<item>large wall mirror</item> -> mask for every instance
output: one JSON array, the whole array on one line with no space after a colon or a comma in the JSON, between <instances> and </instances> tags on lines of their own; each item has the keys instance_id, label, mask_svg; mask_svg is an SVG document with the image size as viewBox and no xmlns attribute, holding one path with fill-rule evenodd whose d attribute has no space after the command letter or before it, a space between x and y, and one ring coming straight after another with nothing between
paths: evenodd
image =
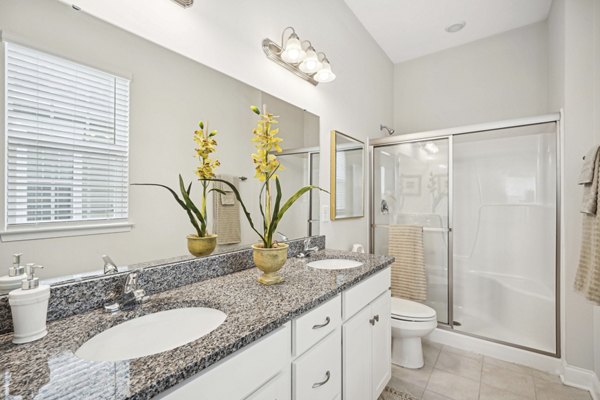
<instances>
[{"instance_id":1,"label":"large wall mirror","mask_svg":"<svg viewBox=\"0 0 600 400\"><path fill-rule=\"evenodd\" d=\"M330 210L331 220L358 218L364 217L364 143L348 135L334 130L331 133L331 156L330 160L331 192L331 199Z\"/></svg>"},{"instance_id":2,"label":"large wall mirror","mask_svg":"<svg viewBox=\"0 0 600 400\"><path fill-rule=\"evenodd\" d=\"M59 281L103 274L103 255L109 255L122 271L135 264L189 256L185 236L194 232L187 216L167 191L156 187L130 186L131 183L156 183L178 188L178 173L187 182L193 182L191 197L200 202L201 186L194 175L199 163L195 156L193 136L200 120L207 122L210 130L218 130L216 158L222 163L215 173L235 181L256 223L260 218L258 200L261 182L254 178L252 131L258 119L249 106L266 104L269 111L278 116L283 150L281 161L285 169L281 173L284 200L301 186L309 183L318 184L319 144L319 117L183 56L57 1L36 0L29 2L12 1L4 3L0 12L1 50L0 76L3 85L16 99L22 89L20 104L0 100L0 125L7 128L2 135L16 139L0 141L0 195L0 264L8 268L14 253L22 253L22 263L36 263L46 266L39 274L42 279ZM111 114L111 110L98 110L90 103L87 121L75 121L89 136L90 143L100 148L108 144L115 157L94 156L80 169L79 159L65 155L73 150L65 136L62 148L42 145L46 135L67 120L56 113L35 111L44 101L28 92L48 90L49 102L53 96L61 94L61 80L58 71L52 87L41 87L39 80L44 71L29 68L36 56L36 51L49 57L44 68L53 69L53 63L63 60L91 68L86 80L94 96L82 93L80 107L86 107L85 97L96 98L112 92L118 113ZM316 192L297 201L278 228L277 240L292 239L318 233L319 196ZM217 229L214 224L238 225L238 231L215 251L229 251L255 243L258 239L242 215L218 212L224 202L209 194L209 231ZM47 155L47 165L22 164L15 155L28 149ZM88 171L89 186L85 200L72 183L82 176L82 168ZM94 182L101 186L107 180L115 189L111 196L94 195ZM92 71L115 77L115 86L94 75ZM18 82L11 74L20 68L28 82ZM98 211L90 211L85 202L94 204ZM8 192L14 194L15 203L7 201ZM83 213L94 218L72 218Z\"/></svg>"}]
</instances>

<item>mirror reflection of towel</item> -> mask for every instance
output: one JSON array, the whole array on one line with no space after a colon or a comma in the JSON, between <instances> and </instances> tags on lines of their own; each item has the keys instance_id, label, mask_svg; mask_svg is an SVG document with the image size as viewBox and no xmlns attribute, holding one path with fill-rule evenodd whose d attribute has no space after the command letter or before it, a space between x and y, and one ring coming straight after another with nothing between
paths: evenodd
<instances>
[{"instance_id":1,"label":"mirror reflection of towel","mask_svg":"<svg viewBox=\"0 0 600 400\"><path fill-rule=\"evenodd\" d=\"M225 195L215 191L213 193L213 232L218 235L217 244L234 244L242 242L241 241L240 206L233 191L228 185L218 182L214 182L214 188L224 191ZM220 175L218 178L229 182L239 190L239 177Z\"/></svg>"},{"instance_id":2,"label":"mirror reflection of towel","mask_svg":"<svg viewBox=\"0 0 600 400\"><path fill-rule=\"evenodd\" d=\"M219 193L219 194L221 205L226 206L234 206L236 202L235 194L234 193L229 186L225 185L221 185L221 190L226 193L224 194Z\"/></svg>"}]
</instances>

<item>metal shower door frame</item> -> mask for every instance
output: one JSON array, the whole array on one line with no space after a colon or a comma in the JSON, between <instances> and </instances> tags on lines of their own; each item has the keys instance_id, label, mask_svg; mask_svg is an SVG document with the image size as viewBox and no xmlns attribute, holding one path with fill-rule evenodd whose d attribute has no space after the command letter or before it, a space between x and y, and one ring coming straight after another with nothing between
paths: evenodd
<instances>
[{"instance_id":1,"label":"metal shower door frame","mask_svg":"<svg viewBox=\"0 0 600 400\"><path fill-rule=\"evenodd\" d=\"M443 139L447 139L449 147L448 152L448 244L447 252L448 278L448 302L447 306L448 324L438 322L438 328L449 330L455 333L484 340L557 358L561 358L561 228L561 184L562 180L561 159L561 123L562 113L552 113L538 116L471 125L460 127L412 133L380 138L371 139L367 141L368 152L370 204L369 209L369 252L374 253L375 219L375 190L374 178L375 174L374 155L374 149L408 143L415 143ZM453 156L454 136L512 128L516 128L542 124L555 123L556 127L556 199L555 270L555 352L549 352L517 344L470 333L455 330L453 317L454 311L453 251L453 199L454 195L453 174Z\"/></svg>"}]
</instances>

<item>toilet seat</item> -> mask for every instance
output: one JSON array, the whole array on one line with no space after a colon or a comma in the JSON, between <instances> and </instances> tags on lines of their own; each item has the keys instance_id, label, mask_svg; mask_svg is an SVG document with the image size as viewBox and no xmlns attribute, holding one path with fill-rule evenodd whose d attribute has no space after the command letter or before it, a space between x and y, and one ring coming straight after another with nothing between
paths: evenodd
<instances>
[{"instance_id":1,"label":"toilet seat","mask_svg":"<svg viewBox=\"0 0 600 400\"><path fill-rule=\"evenodd\" d=\"M391 314L393 319L408 321L423 322L435 320L437 319L436 311L432 308L426 305L414 301L393 297L391 298Z\"/></svg>"}]
</instances>

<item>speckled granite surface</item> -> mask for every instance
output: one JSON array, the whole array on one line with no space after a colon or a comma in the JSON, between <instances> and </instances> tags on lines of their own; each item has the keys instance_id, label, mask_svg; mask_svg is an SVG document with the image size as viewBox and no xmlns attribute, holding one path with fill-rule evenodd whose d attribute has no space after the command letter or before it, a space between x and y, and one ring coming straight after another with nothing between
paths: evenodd
<instances>
[{"instance_id":1,"label":"speckled granite surface","mask_svg":"<svg viewBox=\"0 0 600 400\"><path fill-rule=\"evenodd\" d=\"M141 268L145 269L140 280L147 293L152 294L212 278L244 270L253 267L252 256L252 251L247 245L241 248L229 246L230 252L198 258L189 255L137 264L129 266L130 270ZM102 307L109 295L124 284L127 272L120 274L105 276L61 284L52 285L48 311L48 322L96 309ZM7 297L3 295L0 299L0 334L12 332L12 317ZM291 258L303 250L304 244L304 238L289 241L289 248L288 253ZM310 246L316 246L320 249L325 249L325 236L312 236L310 240Z\"/></svg>"},{"instance_id":2,"label":"speckled granite surface","mask_svg":"<svg viewBox=\"0 0 600 400\"><path fill-rule=\"evenodd\" d=\"M260 272L253 268L203 281L155 294L136 311L112 315L96 310L48 323L49 333L44 339L20 346L11 344L12 334L0 335L0 371L3 378L3 389L0 393L0 399L79 399L148 399L166 389L190 377L237 350L267 334L291 319L313 308L389 265L393 259L389 257L326 250L316 253L308 261L326 258L342 258L355 259L365 263L361 267L344 270L318 270L307 267L305 259L289 259L281 272L287 281L280 285L265 287L255 281ZM81 344L96 334L125 320L156 311L189 306L205 306L219 309L227 313L227 319L219 328L196 341L169 351L133 360L116 362L92 362L79 359L73 354Z\"/></svg>"}]
</instances>

